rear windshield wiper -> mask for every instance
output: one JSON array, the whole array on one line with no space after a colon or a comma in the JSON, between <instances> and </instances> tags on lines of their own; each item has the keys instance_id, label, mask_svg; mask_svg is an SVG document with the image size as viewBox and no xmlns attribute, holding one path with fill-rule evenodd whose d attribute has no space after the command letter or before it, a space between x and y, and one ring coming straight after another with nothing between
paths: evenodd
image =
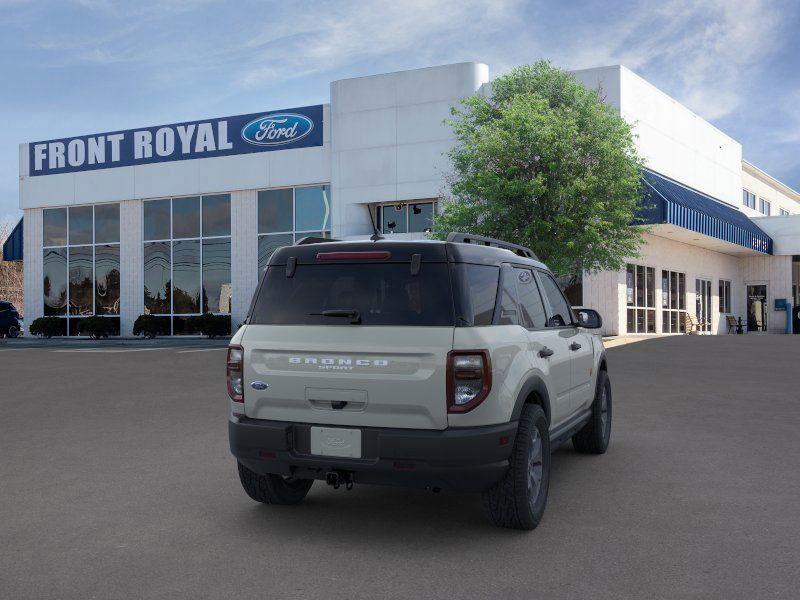
<instances>
[{"instance_id":1,"label":"rear windshield wiper","mask_svg":"<svg viewBox=\"0 0 800 600\"><path fill-rule=\"evenodd\" d=\"M318 316L342 318L349 318L351 324L361 324L361 318L360 314L357 310L339 309L334 309L330 310L325 310L319 313L309 313L313 316Z\"/></svg>"}]
</instances>

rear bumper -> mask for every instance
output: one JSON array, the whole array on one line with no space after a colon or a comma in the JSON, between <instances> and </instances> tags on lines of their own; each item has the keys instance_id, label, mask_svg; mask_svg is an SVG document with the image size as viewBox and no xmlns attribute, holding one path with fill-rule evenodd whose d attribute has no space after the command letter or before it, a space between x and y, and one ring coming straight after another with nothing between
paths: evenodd
<instances>
[{"instance_id":1,"label":"rear bumper","mask_svg":"<svg viewBox=\"0 0 800 600\"><path fill-rule=\"evenodd\" d=\"M362 428L362 459L354 459L312 455L310 451L310 424L262 420L231 416L229 420L229 437L231 452L246 467L260 474L276 474L300 478L323 479L329 471L348 472L356 483L384 484L466 491L484 491L501 479L506 472L517 428L517 422L481 427L422 430L379 428Z\"/></svg>"}]
</instances>

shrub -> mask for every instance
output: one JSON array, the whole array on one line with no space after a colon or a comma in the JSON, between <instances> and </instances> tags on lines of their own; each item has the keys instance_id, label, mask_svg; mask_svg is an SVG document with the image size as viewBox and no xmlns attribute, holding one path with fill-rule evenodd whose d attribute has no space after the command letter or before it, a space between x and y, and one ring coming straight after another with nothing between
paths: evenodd
<instances>
[{"instance_id":1,"label":"shrub","mask_svg":"<svg viewBox=\"0 0 800 600\"><path fill-rule=\"evenodd\" d=\"M169 335L169 317L164 317L146 314L143 314L136 318L133 329L133 335L137 336L142 335L146 338L154 338L158 335Z\"/></svg>"},{"instance_id":2,"label":"shrub","mask_svg":"<svg viewBox=\"0 0 800 600\"><path fill-rule=\"evenodd\" d=\"M231 333L231 318L227 315L217 315L210 313L206 313L201 315L189 317L188 324L190 328L203 334L212 339L221 336L229 336Z\"/></svg>"},{"instance_id":3,"label":"shrub","mask_svg":"<svg viewBox=\"0 0 800 600\"><path fill-rule=\"evenodd\" d=\"M98 316L94 316L84 318L79 320L77 325L78 331L81 335L88 335L91 339L95 339L107 338L111 335L115 335L115 324L112 319Z\"/></svg>"},{"instance_id":4,"label":"shrub","mask_svg":"<svg viewBox=\"0 0 800 600\"><path fill-rule=\"evenodd\" d=\"M66 335L66 320L62 318L50 316L52 317L39 317L32 322L29 328L29 332L32 334L47 338L60 335Z\"/></svg>"}]
</instances>

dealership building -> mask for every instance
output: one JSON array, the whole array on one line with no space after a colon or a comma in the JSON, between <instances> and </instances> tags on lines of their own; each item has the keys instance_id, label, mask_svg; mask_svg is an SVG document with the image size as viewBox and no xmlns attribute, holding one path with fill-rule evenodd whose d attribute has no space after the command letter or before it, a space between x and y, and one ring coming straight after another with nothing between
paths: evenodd
<instances>
[{"instance_id":1,"label":"dealership building","mask_svg":"<svg viewBox=\"0 0 800 600\"><path fill-rule=\"evenodd\" d=\"M120 335L131 335L135 319L142 314L162 315L165 334L193 334L188 317L205 312L230 315L234 327L243 321L260 277L273 250L307 236L354 239L372 234L371 212L385 237L420 238L427 234L451 169L447 154L456 141L447 121L451 107L472 94L490 94L489 67L479 63L462 63L331 82L329 104L281 109L265 105L264 112L20 144L20 206L24 216L5 248L6 258L24 259L24 312L27 323L40 315L63 318L63 334L76 335L79 319L98 314L119 323ZM600 310L606 334L699 332L728 333L730 321L741 318L747 333L787 332L800 297L800 194L742 158L742 145L625 67L615 66L573 72L588 88L601 88L605 101L634 126L638 150L647 167L643 175L649 227L642 252L620 271L586 274L569 292L572 302Z\"/></svg>"}]
</instances>

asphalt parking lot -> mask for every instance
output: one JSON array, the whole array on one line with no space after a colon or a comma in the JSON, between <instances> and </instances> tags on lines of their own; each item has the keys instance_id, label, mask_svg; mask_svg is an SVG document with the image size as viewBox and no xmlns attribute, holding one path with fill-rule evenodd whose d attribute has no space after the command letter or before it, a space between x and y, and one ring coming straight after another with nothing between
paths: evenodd
<instances>
[{"instance_id":1,"label":"asphalt parking lot","mask_svg":"<svg viewBox=\"0 0 800 600\"><path fill-rule=\"evenodd\" d=\"M609 349L615 408L611 449L602 457L586 457L564 447L555 454L548 509L540 528L529 533L495 529L484 519L478 496L359 486L350 492L316 483L303 506L273 507L254 504L241 489L227 445L224 349L217 347L150 347L0 348L0 598L536 598L798 598L800 562L800 336L682 336L644 341Z\"/></svg>"}]
</instances>

